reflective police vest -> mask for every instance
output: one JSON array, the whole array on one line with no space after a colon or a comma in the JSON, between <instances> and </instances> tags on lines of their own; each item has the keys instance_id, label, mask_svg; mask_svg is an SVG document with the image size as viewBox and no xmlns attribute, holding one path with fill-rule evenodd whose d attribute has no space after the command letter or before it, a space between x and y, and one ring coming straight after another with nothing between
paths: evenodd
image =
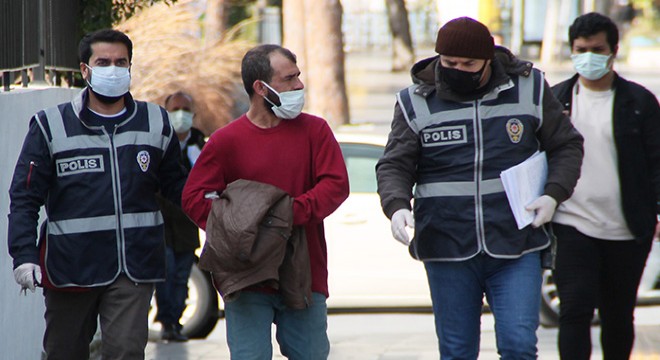
<instances>
[{"instance_id":1,"label":"reflective police vest","mask_svg":"<svg viewBox=\"0 0 660 360\"><path fill-rule=\"evenodd\" d=\"M164 255L163 220L154 196L159 188L158 169L164 153L172 139L173 133L171 126L164 120L160 107L154 104L127 100L128 118L109 132L103 127L89 126L79 119L83 104L82 94L72 102L38 112L36 118L48 145L54 170L46 203L48 217L46 225L42 229L41 241L45 241L45 264L48 281L56 287L85 287L111 284L121 272L136 282L151 282L164 280L165 259Z\"/></svg>"},{"instance_id":2,"label":"reflective police vest","mask_svg":"<svg viewBox=\"0 0 660 360\"><path fill-rule=\"evenodd\" d=\"M498 258L515 258L525 253L545 248L549 244L542 231L531 226L518 230L499 177L502 171L523 161L539 150L539 142L535 134L542 124L542 104L544 81L542 73L535 69L529 77L511 76L511 80L474 101L458 102L443 100L434 95L427 97L416 94L417 84L405 89L397 95L397 100L411 129L419 136L420 152L417 167L417 180L414 197L415 235L410 251L413 257L421 260L452 261L468 259L482 252Z\"/></svg>"}]
</instances>

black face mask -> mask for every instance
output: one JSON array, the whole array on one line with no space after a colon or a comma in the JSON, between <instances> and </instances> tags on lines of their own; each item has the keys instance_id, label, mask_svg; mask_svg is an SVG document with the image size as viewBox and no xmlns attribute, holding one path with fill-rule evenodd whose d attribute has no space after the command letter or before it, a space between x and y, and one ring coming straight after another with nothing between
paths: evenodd
<instances>
[{"instance_id":1,"label":"black face mask","mask_svg":"<svg viewBox=\"0 0 660 360\"><path fill-rule=\"evenodd\" d=\"M105 104L113 104L117 102L122 99L125 96L123 95L115 97L111 97L99 94L92 89L91 90L97 99L101 102Z\"/></svg>"},{"instance_id":2,"label":"black face mask","mask_svg":"<svg viewBox=\"0 0 660 360\"><path fill-rule=\"evenodd\" d=\"M444 67L439 60L438 62L439 68L440 68L439 75L439 79L449 85L450 89L458 94L465 95L474 91L479 87L481 78L485 69L487 61L484 62L484 64L480 70L476 72L467 72L456 69Z\"/></svg>"}]
</instances>

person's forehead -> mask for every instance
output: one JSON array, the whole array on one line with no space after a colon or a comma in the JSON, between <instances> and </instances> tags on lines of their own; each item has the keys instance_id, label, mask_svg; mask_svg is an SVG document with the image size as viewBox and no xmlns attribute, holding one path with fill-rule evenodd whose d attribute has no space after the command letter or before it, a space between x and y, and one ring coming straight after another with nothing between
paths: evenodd
<instances>
[{"instance_id":1,"label":"person's forehead","mask_svg":"<svg viewBox=\"0 0 660 360\"><path fill-rule=\"evenodd\" d=\"M271 67L275 76L285 76L297 73L299 70L296 64L284 55L277 51L270 54L270 61Z\"/></svg>"},{"instance_id":2,"label":"person's forehead","mask_svg":"<svg viewBox=\"0 0 660 360\"><path fill-rule=\"evenodd\" d=\"M104 58L119 59L123 58L128 59L129 55L126 45L120 42L96 42L91 45L92 55L91 53L91 58Z\"/></svg>"},{"instance_id":3,"label":"person's forehead","mask_svg":"<svg viewBox=\"0 0 660 360\"><path fill-rule=\"evenodd\" d=\"M173 95L169 100L167 106L169 108L191 108L192 104L191 100L186 96L184 95Z\"/></svg>"},{"instance_id":4,"label":"person's forehead","mask_svg":"<svg viewBox=\"0 0 660 360\"><path fill-rule=\"evenodd\" d=\"M601 45L603 44L608 45L607 38L607 34L603 31L602 31L595 34L588 36L582 36L575 38L574 42L574 46L577 45L583 45L587 44L592 45L598 44Z\"/></svg>"}]
</instances>

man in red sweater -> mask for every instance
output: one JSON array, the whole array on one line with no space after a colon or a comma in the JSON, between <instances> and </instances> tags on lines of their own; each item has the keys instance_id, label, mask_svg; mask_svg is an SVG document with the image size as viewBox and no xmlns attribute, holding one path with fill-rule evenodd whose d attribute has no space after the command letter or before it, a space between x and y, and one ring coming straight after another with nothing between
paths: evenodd
<instances>
[{"instance_id":1,"label":"man in red sweater","mask_svg":"<svg viewBox=\"0 0 660 360\"><path fill-rule=\"evenodd\" d=\"M329 352L326 299L328 295L326 245L322 220L329 215L347 198L349 191L348 177L341 151L327 122L320 118L301 112L304 102L303 87L295 55L288 50L276 45L261 45L247 52L242 61L242 79L250 100L249 112L213 133L190 173L182 197L182 209L204 230L206 222L214 198L232 182L239 179L253 180L277 186L294 198L293 206L294 226L305 227L311 265L313 303L306 310L287 309L276 290L265 287L256 287L242 292L238 298L225 304L227 338L232 358L241 359L272 359L271 324L277 324L277 339L283 356L294 359L326 359Z\"/></svg>"}]
</instances>

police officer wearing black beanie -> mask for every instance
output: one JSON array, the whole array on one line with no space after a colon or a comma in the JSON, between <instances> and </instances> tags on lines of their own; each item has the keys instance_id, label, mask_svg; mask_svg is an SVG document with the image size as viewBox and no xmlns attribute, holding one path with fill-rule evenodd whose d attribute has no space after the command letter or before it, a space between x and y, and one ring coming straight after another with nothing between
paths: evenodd
<instances>
[{"instance_id":1,"label":"police officer wearing black beanie","mask_svg":"<svg viewBox=\"0 0 660 360\"><path fill-rule=\"evenodd\" d=\"M448 21L439 31L435 49L438 55L419 61L411 70L413 85L398 92L391 129L384 154L377 165L378 191L384 213L390 218L394 238L408 247L413 258L423 261L429 282L441 359L478 359L482 300L485 296L495 318L498 352L503 359L536 359L542 265L542 254L551 244L544 225L551 220L556 206L570 196L579 176L583 150L581 136L562 112L562 107L552 94L542 72L534 68L531 63L518 59L505 48L496 46L487 27L474 19L463 17ZM528 159L539 151L545 151L548 159L547 179L541 195L526 206L532 222L518 227L499 177L501 172ZM414 238L410 240L405 227L414 227Z\"/></svg>"}]
</instances>

